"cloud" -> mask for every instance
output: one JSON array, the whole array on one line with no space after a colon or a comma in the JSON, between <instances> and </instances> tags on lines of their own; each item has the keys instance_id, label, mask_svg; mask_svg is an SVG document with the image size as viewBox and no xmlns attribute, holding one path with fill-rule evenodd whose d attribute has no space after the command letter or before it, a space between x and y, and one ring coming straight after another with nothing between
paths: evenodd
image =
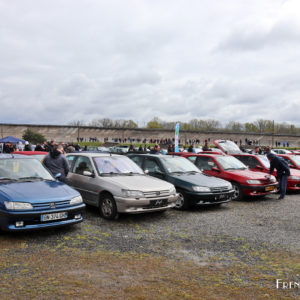
<instances>
[{"instance_id":1,"label":"cloud","mask_svg":"<svg viewBox=\"0 0 300 300\"><path fill-rule=\"evenodd\" d=\"M132 119L143 125L156 116L166 121L188 121L193 118L216 119L223 123L231 120L245 122L263 118L274 119L278 122L294 122L300 126L296 112L300 92L298 83L300 78L299 66L300 56L298 49L300 37L299 1L263 0L243 2L236 0L215 3L209 0L175 1L121 0L104 1L88 0L84 2L67 0L17 2L0 0L0 65L0 94L2 122L65 124L74 120L83 120L87 122L99 118Z\"/></svg>"}]
</instances>

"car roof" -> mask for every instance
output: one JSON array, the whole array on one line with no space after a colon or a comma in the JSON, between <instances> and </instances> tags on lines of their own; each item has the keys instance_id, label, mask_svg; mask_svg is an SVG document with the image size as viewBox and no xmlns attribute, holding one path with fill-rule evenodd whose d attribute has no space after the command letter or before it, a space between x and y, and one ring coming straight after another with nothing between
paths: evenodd
<instances>
[{"instance_id":1,"label":"car roof","mask_svg":"<svg viewBox=\"0 0 300 300\"><path fill-rule=\"evenodd\" d=\"M13 154L17 154L28 155L46 155L49 153L45 151L14 151Z\"/></svg>"},{"instance_id":2,"label":"car roof","mask_svg":"<svg viewBox=\"0 0 300 300\"><path fill-rule=\"evenodd\" d=\"M124 155L115 154L100 152L92 152L86 151L83 151L79 152L74 152L66 154L66 156L70 156L72 155L79 156L96 157L104 157L111 156L124 157Z\"/></svg>"},{"instance_id":3,"label":"car roof","mask_svg":"<svg viewBox=\"0 0 300 300\"><path fill-rule=\"evenodd\" d=\"M25 155L19 154L11 154L5 153L7 154L0 153L0 159L4 160L5 159L30 159L30 157Z\"/></svg>"}]
</instances>

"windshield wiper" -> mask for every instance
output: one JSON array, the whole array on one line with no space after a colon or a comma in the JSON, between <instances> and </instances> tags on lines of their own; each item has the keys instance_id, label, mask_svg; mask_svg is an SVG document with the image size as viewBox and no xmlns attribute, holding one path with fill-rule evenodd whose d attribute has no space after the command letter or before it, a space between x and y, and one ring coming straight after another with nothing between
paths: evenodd
<instances>
[{"instance_id":1,"label":"windshield wiper","mask_svg":"<svg viewBox=\"0 0 300 300\"><path fill-rule=\"evenodd\" d=\"M11 181L16 181L16 179L15 178L1 177L0 176L0 180Z\"/></svg>"},{"instance_id":2,"label":"windshield wiper","mask_svg":"<svg viewBox=\"0 0 300 300\"><path fill-rule=\"evenodd\" d=\"M25 181L41 180L44 180L44 178L37 176L27 176L29 177L24 177L18 178L18 180Z\"/></svg>"},{"instance_id":3,"label":"windshield wiper","mask_svg":"<svg viewBox=\"0 0 300 300\"><path fill-rule=\"evenodd\" d=\"M174 174L172 173L183 174L187 172L179 171L175 171L170 173Z\"/></svg>"},{"instance_id":4,"label":"windshield wiper","mask_svg":"<svg viewBox=\"0 0 300 300\"><path fill-rule=\"evenodd\" d=\"M202 172L198 171L192 170L194 171L188 171L184 173L197 174Z\"/></svg>"}]
</instances>

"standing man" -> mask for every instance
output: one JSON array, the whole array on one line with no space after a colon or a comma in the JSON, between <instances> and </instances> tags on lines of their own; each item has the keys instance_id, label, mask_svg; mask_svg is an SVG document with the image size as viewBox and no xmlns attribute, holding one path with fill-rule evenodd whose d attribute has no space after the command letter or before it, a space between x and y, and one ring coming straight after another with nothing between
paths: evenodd
<instances>
[{"instance_id":1,"label":"standing man","mask_svg":"<svg viewBox=\"0 0 300 300\"><path fill-rule=\"evenodd\" d=\"M287 184L288 176L290 176L290 169L288 165L284 159L275 155L275 154L272 153L270 151L267 155L268 160L269 158L270 164L270 172L268 173L272 174L274 170L274 167L277 171L277 178L279 182L280 193L280 197L277 199L284 199L286 192L286 188Z\"/></svg>"},{"instance_id":2,"label":"standing man","mask_svg":"<svg viewBox=\"0 0 300 300\"><path fill-rule=\"evenodd\" d=\"M58 181L66 182L66 177L69 171L69 166L66 158L63 153L64 153L63 145L59 144L61 145L55 146L53 148L47 155L44 159L43 163L48 169L54 177L59 173L62 175L58 178L60 180Z\"/></svg>"}]
</instances>

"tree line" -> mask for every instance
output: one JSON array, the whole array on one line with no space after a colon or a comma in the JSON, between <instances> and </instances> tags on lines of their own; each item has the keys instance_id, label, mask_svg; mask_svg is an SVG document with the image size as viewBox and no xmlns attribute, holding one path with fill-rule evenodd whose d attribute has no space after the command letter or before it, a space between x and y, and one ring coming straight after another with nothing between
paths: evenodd
<instances>
[{"instance_id":1,"label":"tree line","mask_svg":"<svg viewBox=\"0 0 300 300\"><path fill-rule=\"evenodd\" d=\"M187 122L168 122L155 117L147 123L144 127L139 127L137 123L132 120L115 120L107 118L95 119L90 122L78 121L72 121L67 125L78 126L87 126L103 128L138 128L161 129L166 129L173 130L177 123L180 123L180 129L183 130L212 131L246 133L263 133L286 134L291 134L295 135L300 134L300 128L298 128L294 125L286 122L278 123L271 120L258 119L254 122L249 122L243 123L234 121L230 121L223 125L217 120L211 119L204 120L200 119L193 119Z\"/></svg>"}]
</instances>

